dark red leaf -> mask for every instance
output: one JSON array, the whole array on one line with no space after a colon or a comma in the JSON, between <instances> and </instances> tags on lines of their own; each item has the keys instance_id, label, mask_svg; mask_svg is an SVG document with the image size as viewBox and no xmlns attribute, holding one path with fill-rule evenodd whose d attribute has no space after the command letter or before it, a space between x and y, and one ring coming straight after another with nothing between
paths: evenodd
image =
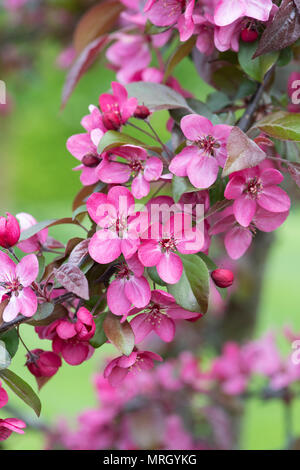
<instances>
[{"instance_id":1,"label":"dark red leaf","mask_svg":"<svg viewBox=\"0 0 300 470\"><path fill-rule=\"evenodd\" d=\"M267 26L261 38L256 52L253 57L254 58L267 53L281 50L295 43L300 38L300 20L299 5L300 1L295 2L292 0L283 0L281 5L274 18L272 23ZM297 8L295 7L297 2Z\"/></svg>"},{"instance_id":2,"label":"dark red leaf","mask_svg":"<svg viewBox=\"0 0 300 470\"><path fill-rule=\"evenodd\" d=\"M106 35L98 38L88 44L76 60L69 72L66 79L63 90L62 95L62 101L61 108L64 108L67 102L75 87L84 73L89 69L96 59L98 55L108 42L108 36Z\"/></svg>"},{"instance_id":3,"label":"dark red leaf","mask_svg":"<svg viewBox=\"0 0 300 470\"><path fill-rule=\"evenodd\" d=\"M69 263L64 263L60 268L55 271L55 276L58 282L65 288L69 291L84 299L89 300L89 291L88 282L84 274L76 265Z\"/></svg>"}]
</instances>

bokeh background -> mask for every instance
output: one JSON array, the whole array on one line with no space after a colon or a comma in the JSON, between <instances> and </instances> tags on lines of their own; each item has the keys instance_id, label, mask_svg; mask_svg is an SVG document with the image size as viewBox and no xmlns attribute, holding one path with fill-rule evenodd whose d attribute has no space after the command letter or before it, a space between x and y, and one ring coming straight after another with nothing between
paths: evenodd
<instances>
[{"instance_id":1,"label":"bokeh background","mask_svg":"<svg viewBox=\"0 0 300 470\"><path fill-rule=\"evenodd\" d=\"M6 84L12 99L13 112L0 118L0 153L1 157L0 200L1 215L7 210L13 213L24 211L33 214L38 221L71 215L71 205L74 195L80 188L79 173L71 171L76 162L66 149L66 140L72 134L81 132L80 121L90 103L97 103L99 94L107 90L115 74L99 63L83 78L64 111L60 111L60 98L65 73L55 65L61 47L54 42L43 41L40 46L34 67L12 76ZM256 337L270 329L280 332L287 323L300 332L299 245L300 208L295 205L288 220L276 233L276 239L269 257L256 333ZM112 351L108 345L96 352L91 360L77 367L72 367L64 363L63 367L40 393L43 406L41 420L46 423L54 422L62 415L72 423L79 412L94 405L96 401L91 382L92 375L103 367L104 360ZM245 449L275 449L281 447L285 437L283 408L279 402L262 402L253 399L247 403L241 446ZM200 98L204 98L210 91L209 86L200 82L190 63L185 59L176 70L175 75L184 87ZM42 449L44 444L43 435L29 428L24 436L14 435L4 444L6 449ZM25 349L21 346L11 368L36 388L35 380L24 367ZM60 226L51 230L51 235L63 241L82 234L80 227ZM40 342L30 326L22 325L21 330L22 336L30 348L45 347L45 341ZM300 401L293 403L293 423L295 436L300 434ZM162 112L156 118L155 125L164 139L169 138L165 128L166 114ZM33 413L17 398L10 393L10 404L33 418Z\"/></svg>"}]
</instances>

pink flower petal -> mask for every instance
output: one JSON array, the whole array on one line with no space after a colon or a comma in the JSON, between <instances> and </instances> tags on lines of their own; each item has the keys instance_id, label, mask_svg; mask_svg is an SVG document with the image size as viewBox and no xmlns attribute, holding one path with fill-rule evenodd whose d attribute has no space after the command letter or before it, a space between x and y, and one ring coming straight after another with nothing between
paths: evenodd
<instances>
[{"instance_id":1,"label":"pink flower petal","mask_svg":"<svg viewBox=\"0 0 300 470\"><path fill-rule=\"evenodd\" d=\"M135 338L135 343L137 344L144 340L153 329L153 325L152 325L150 316L146 313L143 313L136 316L131 320L130 324L133 330Z\"/></svg>"},{"instance_id":2,"label":"pink flower petal","mask_svg":"<svg viewBox=\"0 0 300 470\"><path fill-rule=\"evenodd\" d=\"M37 257L33 254L29 255L27 255L20 261L16 267L16 275L19 279L20 283L25 287L29 286L36 278L38 276L39 268Z\"/></svg>"},{"instance_id":3,"label":"pink flower petal","mask_svg":"<svg viewBox=\"0 0 300 470\"><path fill-rule=\"evenodd\" d=\"M180 124L182 130L185 136L191 141L196 142L199 138L213 134L213 126L210 120L202 116L196 114L192 114L183 117Z\"/></svg>"},{"instance_id":4,"label":"pink flower petal","mask_svg":"<svg viewBox=\"0 0 300 470\"><path fill-rule=\"evenodd\" d=\"M131 170L129 166L121 163L115 162L108 162L104 161L97 173L99 179L106 183L126 183L129 179L131 174Z\"/></svg>"},{"instance_id":5,"label":"pink flower petal","mask_svg":"<svg viewBox=\"0 0 300 470\"><path fill-rule=\"evenodd\" d=\"M125 293L127 297L135 307L140 308L145 307L150 302L151 294L151 290L148 282L146 278L143 276L139 278L135 277L132 277L126 282L125 287Z\"/></svg>"},{"instance_id":6,"label":"pink flower petal","mask_svg":"<svg viewBox=\"0 0 300 470\"><path fill-rule=\"evenodd\" d=\"M80 342L75 344L67 342L65 342L62 347L62 355L65 361L69 364L74 366L80 364L86 360L89 353L89 348L87 343Z\"/></svg>"},{"instance_id":7,"label":"pink flower petal","mask_svg":"<svg viewBox=\"0 0 300 470\"><path fill-rule=\"evenodd\" d=\"M123 281L117 280L112 281L107 290L107 300L108 306L112 313L116 315L126 315L131 307L131 302L128 298L125 292L125 285Z\"/></svg>"},{"instance_id":8,"label":"pink flower petal","mask_svg":"<svg viewBox=\"0 0 300 470\"><path fill-rule=\"evenodd\" d=\"M241 196L245 188L245 179L243 176L237 175L231 178L228 183L225 190L224 194L225 198L230 199L236 199Z\"/></svg>"},{"instance_id":9,"label":"pink flower petal","mask_svg":"<svg viewBox=\"0 0 300 470\"><path fill-rule=\"evenodd\" d=\"M155 324L154 329L157 334L163 341L167 342L171 342L174 338L175 334L175 330L176 330L174 321L166 315L163 314L159 316L159 320Z\"/></svg>"},{"instance_id":10,"label":"pink flower petal","mask_svg":"<svg viewBox=\"0 0 300 470\"><path fill-rule=\"evenodd\" d=\"M3 282L7 282L8 279L12 281L15 277L16 270L16 266L15 264L7 254L1 251L0 252L0 281Z\"/></svg>"},{"instance_id":11,"label":"pink flower petal","mask_svg":"<svg viewBox=\"0 0 300 470\"><path fill-rule=\"evenodd\" d=\"M201 189L205 189L210 187L216 180L218 175L219 167L218 163L214 157L210 157L202 154L199 154L193 158L189 164L187 170L187 174L191 183L197 188Z\"/></svg>"},{"instance_id":12,"label":"pink flower petal","mask_svg":"<svg viewBox=\"0 0 300 470\"><path fill-rule=\"evenodd\" d=\"M279 184L284 180L283 174L279 171L273 168L270 168L263 171L260 176L260 180L261 180L264 187L272 185L271 186Z\"/></svg>"},{"instance_id":13,"label":"pink flower petal","mask_svg":"<svg viewBox=\"0 0 300 470\"><path fill-rule=\"evenodd\" d=\"M89 245L89 252L91 257L96 261L101 264L105 264L109 263L113 261L119 257L121 253L121 240L117 237L116 233L110 230L104 230L100 230L95 233L92 238Z\"/></svg>"},{"instance_id":14,"label":"pink flower petal","mask_svg":"<svg viewBox=\"0 0 300 470\"><path fill-rule=\"evenodd\" d=\"M241 258L247 250L251 244L252 240L252 236L250 230L246 229L242 227L235 227L226 234L224 242L226 250L228 254L231 258L235 260Z\"/></svg>"},{"instance_id":15,"label":"pink flower petal","mask_svg":"<svg viewBox=\"0 0 300 470\"><path fill-rule=\"evenodd\" d=\"M20 306L19 297L16 297L13 293L11 296L8 304L4 310L3 315L3 319L6 323L12 320L17 317L17 316L20 312Z\"/></svg>"},{"instance_id":16,"label":"pink flower petal","mask_svg":"<svg viewBox=\"0 0 300 470\"><path fill-rule=\"evenodd\" d=\"M133 179L131 187L132 193L136 199L141 199L149 194L150 190L150 186L149 182L145 179L142 173L141 172Z\"/></svg>"},{"instance_id":17,"label":"pink flower petal","mask_svg":"<svg viewBox=\"0 0 300 470\"><path fill-rule=\"evenodd\" d=\"M162 256L162 254L159 246L157 242L153 241L147 241L141 245L138 251L138 255L139 259L143 265L144 266L149 267L157 265L160 260Z\"/></svg>"},{"instance_id":18,"label":"pink flower petal","mask_svg":"<svg viewBox=\"0 0 300 470\"><path fill-rule=\"evenodd\" d=\"M155 181L159 179L162 173L163 169L163 163L159 158L155 157L151 157L147 159L144 171L144 178L148 181Z\"/></svg>"},{"instance_id":19,"label":"pink flower petal","mask_svg":"<svg viewBox=\"0 0 300 470\"><path fill-rule=\"evenodd\" d=\"M36 295L30 287L25 287L19 294L19 305L20 313L27 317L30 317L34 315L37 309L37 299Z\"/></svg>"},{"instance_id":20,"label":"pink flower petal","mask_svg":"<svg viewBox=\"0 0 300 470\"><path fill-rule=\"evenodd\" d=\"M289 215L289 211L284 212L280 213L276 213L267 211L259 207L254 217L253 221L258 229L265 232L270 232L275 230L282 225Z\"/></svg>"},{"instance_id":21,"label":"pink flower petal","mask_svg":"<svg viewBox=\"0 0 300 470\"><path fill-rule=\"evenodd\" d=\"M284 212L289 210L291 204L290 199L286 192L282 188L275 186L268 186L264 187L263 191L257 201L262 208L272 212Z\"/></svg>"},{"instance_id":22,"label":"pink flower petal","mask_svg":"<svg viewBox=\"0 0 300 470\"><path fill-rule=\"evenodd\" d=\"M169 284L176 284L180 279L182 274L183 268L182 262L179 256L174 253L163 253L160 260L157 266L157 271L162 280Z\"/></svg>"},{"instance_id":23,"label":"pink flower petal","mask_svg":"<svg viewBox=\"0 0 300 470\"><path fill-rule=\"evenodd\" d=\"M248 227L253 218L256 211L257 205L255 200L251 199L244 195L242 195L242 196L234 201L233 208L234 213L235 217L239 224L243 226L244 227Z\"/></svg>"},{"instance_id":24,"label":"pink flower petal","mask_svg":"<svg viewBox=\"0 0 300 470\"><path fill-rule=\"evenodd\" d=\"M189 164L194 157L198 155L198 149L194 146L188 146L190 147L185 147L182 151L173 158L169 166L169 170L173 173L178 176L183 177L187 176L187 168Z\"/></svg>"}]
</instances>

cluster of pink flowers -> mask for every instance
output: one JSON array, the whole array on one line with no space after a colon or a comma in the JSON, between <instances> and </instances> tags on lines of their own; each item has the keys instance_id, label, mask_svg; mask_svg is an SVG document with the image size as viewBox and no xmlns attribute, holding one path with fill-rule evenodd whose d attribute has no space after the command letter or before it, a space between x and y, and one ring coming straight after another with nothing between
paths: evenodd
<instances>
[{"instance_id":1,"label":"cluster of pink flowers","mask_svg":"<svg viewBox=\"0 0 300 470\"><path fill-rule=\"evenodd\" d=\"M233 433L229 418L230 408L235 406L233 400L262 399L284 399L286 390L297 390L300 376L300 365L293 362L292 355L283 358L277 346L274 333L268 333L265 337L242 345L235 343L226 343L220 355L204 365L190 352L182 352L177 359L171 359L149 371L147 365L155 358L141 352L138 357L144 359L144 365L135 376L134 388L129 375L125 371L125 361L115 360L106 367L110 370L118 368L118 374L124 376L122 385L117 388L112 387L111 382L100 375L96 376L94 382L100 406L83 412L78 419L78 430L71 431L63 419L47 436L47 448L58 447L81 450L88 449L113 449L130 450L156 448L165 449L230 449L233 444ZM264 381L258 390L253 379L258 376L264 377ZM286 337L292 342L297 336L286 328ZM136 361L136 353L126 359L128 366ZM208 438L207 425L211 430ZM186 422L190 423L187 430Z\"/></svg>"}]
</instances>

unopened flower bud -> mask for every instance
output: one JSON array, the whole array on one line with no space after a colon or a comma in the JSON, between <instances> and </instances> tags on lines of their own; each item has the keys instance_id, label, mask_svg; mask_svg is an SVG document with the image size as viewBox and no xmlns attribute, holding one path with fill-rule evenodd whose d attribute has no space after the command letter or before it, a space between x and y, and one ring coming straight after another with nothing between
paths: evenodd
<instances>
[{"instance_id":1,"label":"unopened flower bud","mask_svg":"<svg viewBox=\"0 0 300 470\"><path fill-rule=\"evenodd\" d=\"M257 31L250 29L246 28L241 31L241 37L242 41L250 43L256 41L256 40L258 37L258 33Z\"/></svg>"},{"instance_id":2,"label":"unopened flower bud","mask_svg":"<svg viewBox=\"0 0 300 470\"><path fill-rule=\"evenodd\" d=\"M20 227L18 222L16 218L9 213L6 213L7 217L0 217L0 246L7 249L14 246L18 241L20 237Z\"/></svg>"},{"instance_id":3,"label":"unopened flower bud","mask_svg":"<svg viewBox=\"0 0 300 470\"><path fill-rule=\"evenodd\" d=\"M134 117L139 119L143 119L143 120L147 118L150 114L150 113L149 109L146 106L142 105L138 105L134 113Z\"/></svg>"},{"instance_id":4,"label":"unopened flower bud","mask_svg":"<svg viewBox=\"0 0 300 470\"><path fill-rule=\"evenodd\" d=\"M45 351L41 349L36 349L31 351L31 352L27 354L27 358L26 365L31 373L36 377L51 377L55 375L62 363L59 355L51 351Z\"/></svg>"},{"instance_id":5,"label":"unopened flower bud","mask_svg":"<svg viewBox=\"0 0 300 470\"><path fill-rule=\"evenodd\" d=\"M106 111L102 116L102 121L104 125L107 130L117 130L120 128L121 124L121 119L119 114L114 112L112 112Z\"/></svg>"},{"instance_id":6,"label":"unopened flower bud","mask_svg":"<svg viewBox=\"0 0 300 470\"><path fill-rule=\"evenodd\" d=\"M84 166L89 167L95 167L99 164L99 160L98 156L97 156L92 153L88 153L83 157L81 161Z\"/></svg>"},{"instance_id":7,"label":"unopened flower bud","mask_svg":"<svg viewBox=\"0 0 300 470\"><path fill-rule=\"evenodd\" d=\"M221 288L227 288L231 286L233 284L234 278L233 272L227 269L215 269L211 274L211 276L216 285Z\"/></svg>"}]
</instances>

